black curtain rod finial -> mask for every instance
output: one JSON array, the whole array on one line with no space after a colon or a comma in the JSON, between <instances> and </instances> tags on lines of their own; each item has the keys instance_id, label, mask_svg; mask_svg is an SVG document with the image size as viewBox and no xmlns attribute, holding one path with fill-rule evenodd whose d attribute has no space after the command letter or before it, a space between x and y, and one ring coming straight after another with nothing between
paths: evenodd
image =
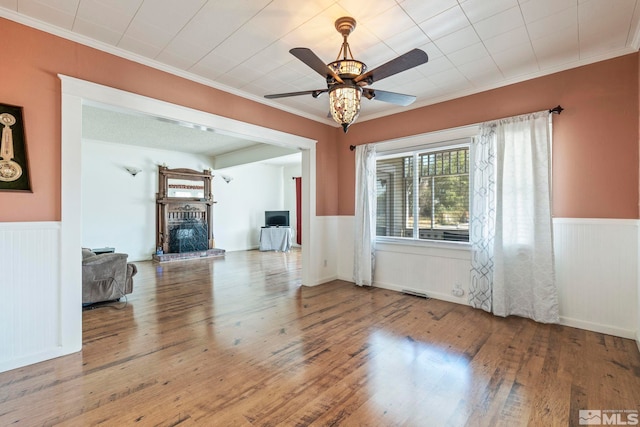
<instances>
[{"instance_id":1,"label":"black curtain rod finial","mask_svg":"<svg viewBox=\"0 0 640 427\"><path fill-rule=\"evenodd\" d=\"M560 114L564 109L559 105L549 110L549 113Z\"/></svg>"},{"instance_id":2,"label":"black curtain rod finial","mask_svg":"<svg viewBox=\"0 0 640 427\"><path fill-rule=\"evenodd\" d=\"M350 145L349 148L352 152L353 151L356 149L356 146L352 145Z\"/></svg>"}]
</instances>

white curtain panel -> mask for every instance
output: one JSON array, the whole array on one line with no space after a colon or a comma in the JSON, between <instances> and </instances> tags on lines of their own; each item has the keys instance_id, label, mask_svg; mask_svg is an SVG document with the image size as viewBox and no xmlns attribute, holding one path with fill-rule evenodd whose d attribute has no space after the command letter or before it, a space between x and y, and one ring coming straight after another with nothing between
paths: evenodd
<instances>
[{"instance_id":1,"label":"white curtain panel","mask_svg":"<svg viewBox=\"0 0 640 427\"><path fill-rule=\"evenodd\" d=\"M543 111L482 124L480 141L484 134L495 146L495 215L487 214L488 221L495 217L494 235L490 236L491 226L487 227L486 236L473 232L472 282L479 284L470 294L474 306L487 309L487 286L481 273L492 270L486 277L491 289L489 298L492 313L500 316L517 315L545 323L557 323L559 319L558 299L555 281L551 203L551 138L548 111ZM483 188L474 186L472 206L483 204L474 199L481 196ZM480 256L475 256L476 248L479 252L486 251ZM485 187L490 198L489 184ZM492 258L490 252L491 245L493 249Z\"/></svg>"},{"instance_id":2,"label":"white curtain panel","mask_svg":"<svg viewBox=\"0 0 640 427\"><path fill-rule=\"evenodd\" d=\"M356 196L355 211L354 276L354 282L360 286L373 286L373 274L375 266L376 213L376 153L375 146L371 144L356 146Z\"/></svg>"},{"instance_id":3,"label":"white curtain panel","mask_svg":"<svg viewBox=\"0 0 640 427\"><path fill-rule=\"evenodd\" d=\"M471 163L470 180L470 242L472 247L471 256L471 281L469 293L469 302L472 307L483 309L488 312L492 312L492 294L494 267L494 251L496 204L496 187L495 126L481 126L479 135L472 139L470 147L470 159Z\"/></svg>"}]
</instances>

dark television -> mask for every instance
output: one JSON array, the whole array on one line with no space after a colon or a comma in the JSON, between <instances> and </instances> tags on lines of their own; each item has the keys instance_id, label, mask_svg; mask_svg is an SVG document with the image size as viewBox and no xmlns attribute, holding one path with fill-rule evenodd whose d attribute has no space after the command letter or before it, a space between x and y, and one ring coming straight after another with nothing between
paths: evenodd
<instances>
[{"instance_id":1,"label":"dark television","mask_svg":"<svg viewBox=\"0 0 640 427\"><path fill-rule=\"evenodd\" d=\"M265 226L269 227L278 226L282 226L287 227L290 225L289 221L290 217L289 215L289 211L265 211Z\"/></svg>"}]
</instances>

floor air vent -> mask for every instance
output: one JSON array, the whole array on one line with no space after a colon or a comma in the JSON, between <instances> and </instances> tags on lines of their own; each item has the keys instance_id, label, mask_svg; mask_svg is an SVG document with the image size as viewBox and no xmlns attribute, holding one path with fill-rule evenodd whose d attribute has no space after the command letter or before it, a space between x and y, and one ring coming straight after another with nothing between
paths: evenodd
<instances>
[{"instance_id":1,"label":"floor air vent","mask_svg":"<svg viewBox=\"0 0 640 427\"><path fill-rule=\"evenodd\" d=\"M409 295L415 296L427 299L429 299L428 295L425 293L418 292L410 290L403 289L402 292L403 293Z\"/></svg>"}]
</instances>

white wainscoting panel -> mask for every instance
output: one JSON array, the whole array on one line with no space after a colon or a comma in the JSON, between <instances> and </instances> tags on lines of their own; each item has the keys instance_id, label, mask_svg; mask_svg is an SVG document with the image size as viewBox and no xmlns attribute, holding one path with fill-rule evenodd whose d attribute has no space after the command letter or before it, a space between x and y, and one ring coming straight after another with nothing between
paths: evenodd
<instances>
[{"instance_id":1,"label":"white wainscoting panel","mask_svg":"<svg viewBox=\"0 0 640 427\"><path fill-rule=\"evenodd\" d=\"M377 242L376 265L374 276L374 282L376 286L399 291L405 290L422 293L437 299L458 303L467 304L468 292L468 286L470 282L470 248L466 245L457 244L447 245L403 245ZM453 296L452 291L457 284L465 291L462 296Z\"/></svg>"},{"instance_id":2,"label":"white wainscoting panel","mask_svg":"<svg viewBox=\"0 0 640 427\"><path fill-rule=\"evenodd\" d=\"M628 338L636 339L638 308L638 221L621 219L589 219L555 218L554 223L554 243L556 263L556 277L559 290L561 323L567 325Z\"/></svg>"},{"instance_id":3,"label":"white wainscoting panel","mask_svg":"<svg viewBox=\"0 0 640 427\"><path fill-rule=\"evenodd\" d=\"M337 273L339 279L351 282L354 282L354 277L353 273L354 267L354 253L355 225L354 216L340 216L338 220L338 234L339 238L338 249L336 256L338 257L337 268L338 268Z\"/></svg>"},{"instance_id":4,"label":"white wainscoting panel","mask_svg":"<svg viewBox=\"0 0 640 427\"><path fill-rule=\"evenodd\" d=\"M554 239L557 283L559 292L561 324L637 340L640 348L640 296L638 292L640 277L638 261L640 240L639 220L556 218L554 222ZM417 245L413 246L397 245L378 242L374 280L376 286L399 291L404 289L426 293L431 297L467 305L470 265L470 253L468 249L456 249ZM339 217L338 229L339 233L338 278L352 282L353 259L353 216ZM461 297L452 296L451 289L456 283L461 285L466 294Z\"/></svg>"},{"instance_id":5,"label":"white wainscoting panel","mask_svg":"<svg viewBox=\"0 0 640 427\"><path fill-rule=\"evenodd\" d=\"M386 243L378 241L376 245L376 265L374 275L374 286L399 291L407 290L415 292L425 293L429 296L439 299L458 303L467 304L468 285L470 281L470 250L468 245L455 243L431 244L420 242L414 245ZM354 216L342 216L338 222L339 240L338 277L343 280L353 281L354 237ZM455 285L460 285L465 292L463 296L459 297L454 296L451 292Z\"/></svg>"},{"instance_id":6,"label":"white wainscoting panel","mask_svg":"<svg viewBox=\"0 0 640 427\"><path fill-rule=\"evenodd\" d=\"M340 250L341 242L343 238L339 236L338 232L339 228L339 217L333 216L317 216L312 219L314 226L314 237L311 243L314 251L314 256L311 260L313 264L311 267L314 279L311 283L315 285L325 283L337 279L338 262L341 251ZM305 238L303 233L303 243Z\"/></svg>"},{"instance_id":7,"label":"white wainscoting panel","mask_svg":"<svg viewBox=\"0 0 640 427\"><path fill-rule=\"evenodd\" d=\"M2 298L0 298L0 372L51 358L60 355L61 342L60 303L61 290L60 281L60 222L32 222L30 223L0 223L0 270L2 278Z\"/></svg>"}]
</instances>

